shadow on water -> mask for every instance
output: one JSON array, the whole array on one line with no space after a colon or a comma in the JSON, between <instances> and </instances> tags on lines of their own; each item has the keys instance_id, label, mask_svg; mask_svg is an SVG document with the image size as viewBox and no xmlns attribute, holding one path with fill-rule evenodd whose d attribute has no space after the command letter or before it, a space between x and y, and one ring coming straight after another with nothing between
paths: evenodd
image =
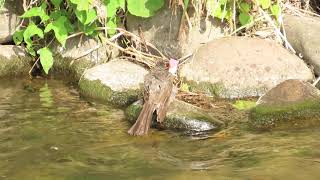
<instances>
[{"instance_id":1,"label":"shadow on water","mask_svg":"<svg viewBox=\"0 0 320 180\"><path fill-rule=\"evenodd\" d=\"M164 131L152 130L149 136L140 138L128 136L126 132L130 125L125 119L123 111L110 106L89 102L80 98L75 88L57 80L15 80L7 81L1 80L0 87L0 179L28 180L39 179L68 179L75 180L88 179L92 180L105 179L258 179L320 179L320 157L320 129L313 129L297 130L288 132L282 131L258 134L236 129L229 136L203 139L186 134Z\"/></svg>"}]
</instances>

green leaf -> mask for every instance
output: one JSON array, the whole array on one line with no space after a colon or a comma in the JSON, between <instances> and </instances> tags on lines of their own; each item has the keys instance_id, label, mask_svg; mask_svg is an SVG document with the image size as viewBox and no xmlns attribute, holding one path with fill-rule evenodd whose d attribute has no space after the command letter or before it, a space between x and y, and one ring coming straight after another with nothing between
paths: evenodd
<instances>
[{"instance_id":1,"label":"green leaf","mask_svg":"<svg viewBox=\"0 0 320 180\"><path fill-rule=\"evenodd\" d=\"M79 26L80 30L86 34L84 35L89 35L87 36L93 35L96 31L96 27L97 29L96 23L93 23L89 25L84 25L80 23Z\"/></svg>"},{"instance_id":2,"label":"green leaf","mask_svg":"<svg viewBox=\"0 0 320 180\"><path fill-rule=\"evenodd\" d=\"M245 2L241 2L240 4L240 8L241 12L248 13L250 12L251 8L251 4L249 4Z\"/></svg>"},{"instance_id":3,"label":"green leaf","mask_svg":"<svg viewBox=\"0 0 320 180\"><path fill-rule=\"evenodd\" d=\"M92 0L71 0L69 1L77 6L77 10L81 11L85 10L83 11L87 11L89 8L89 6L92 2Z\"/></svg>"},{"instance_id":4,"label":"green leaf","mask_svg":"<svg viewBox=\"0 0 320 180\"><path fill-rule=\"evenodd\" d=\"M127 0L127 3L128 11L132 14L136 16L145 17L150 17L154 15L156 11L160 9L164 4L164 0Z\"/></svg>"},{"instance_id":5,"label":"green leaf","mask_svg":"<svg viewBox=\"0 0 320 180\"><path fill-rule=\"evenodd\" d=\"M45 48L40 49L36 52L39 54L40 58L40 62L46 74L48 74L49 71L53 64L53 58L52 53L49 48L45 47Z\"/></svg>"},{"instance_id":6,"label":"green leaf","mask_svg":"<svg viewBox=\"0 0 320 180\"><path fill-rule=\"evenodd\" d=\"M212 0L208 0L206 5L209 12L211 12L210 16L216 17L220 19L225 19L223 18L231 19L232 15L232 13L227 7L225 11L224 8L224 7L227 2L227 0L221 0L218 5L218 1Z\"/></svg>"},{"instance_id":7,"label":"green leaf","mask_svg":"<svg viewBox=\"0 0 320 180\"><path fill-rule=\"evenodd\" d=\"M90 9L89 11L88 9L86 20L84 24L88 24L93 22L97 17L97 14L95 9Z\"/></svg>"},{"instance_id":8,"label":"green leaf","mask_svg":"<svg viewBox=\"0 0 320 180\"><path fill-rule=\"evenodd\" d=\"M266 9L270 7L271 5L271 0L259 0L259 3L263 9Z\"/></svg>"},{"instance_id":9,"label":"green leaf","mask_svg":"<svg viewBox=\"0 0 320 180\"><path fill-rule=\"evenodd\" d=\"M118 0L119 7L123 9L125 9L125 7L126 1L124 0Z\"/></svg>"},{"instance_id":10,"label":"green leaf","mask_svg":"<svg viewBox=\"0 0 320 180\"><path fill-rule=\"evenodd\" d=\"M107 25L108 28L113 28L115 29L108 29L108 35L114 35L116 33L116 29L115 28L117 28L116 18L111 18L113 19L109 19L106 25Z\"/></svg>"},{"instance_id":11,"label":"green leaf","mask_svg":"<svg viewBox=\"0 0 320 180\"><path fill-rule=\"evenodd\" d=\"M44 3L39 7L34 7L25 12L21 17L24 18L36 17L38 16L40 17L42 22L44 22L48 20L49 20L49 16L47 15L45 11L47 7L48 6Z\"/></svg>"},{"instance_id":12,"label":"green leaf","mask_svg":"<svg viewBox=\"0 0 320 180\"><path fill-rule=\"evenodd\" d=\"M118 9L120 8L125 9L125 0L105 0L106 10L107 14L107 18L111 18L115 16Z\"/></svg>"},{"instance_id":13,"label":"green leaf","mask_svg":"<svg viewBox=\"0 0 320 180\"><path fill-rule=\"evenodd\" d=\"M4 7L5 1L6 0L0 0L0 9Z\"/></svg>"},{"instance_id":14,"label":"green leaf","mask_svg":"<svg viewBox=\"0 0 320 180\"><path fill-rule=\"evenodd\" d=\"M82 10L84 11L80 11L76 9L75 12L77 19L83 24L85 24L86 18L86 11Z\"/></svg>"},{"instance_id":15,"label":"green leaf","mask_svg":"<svg viewBox=\"0 0 320 180\"><path fill-rule=\"evenodd\" d=\"M233 105L233 107L234 107L239 110L247 110L252 108L256 106L256 103L253 101L240 100L236 101Z\"/></svg>"},{"instance_id":16,"label":"green leaf","mask_svg":"<svg viewBox=\"0 0 320 180\"><path fill-rule=\"evenodd\" d=\"M54 31L55 35L55 36L62 46L64 47L65 45L66 40L71 29L70 30L70 25L67 25L71 23L69 21L66 16L61 16L60 18L55 21L52 22L47 25L44 31L46 33L52 30Z\"/></svg>"},{"instance_id":17,"label":"green leaf","mask_svg":"<svg viewBox=\"0 0 320 180\"><path fill-rule=\"evenodd\" d=\"M242 13L242 11L239 16L239 19L240 23L242 26L250 24L253 20L253 17L250 15L246 13Z\"/></svg>"},{"instance_id":18,"label":"green leaf","mask_svg":"<svg viewBox=\"0 0 320 180\"><path fill-rule=\"evenodd\" d=\"M82 24L86 25L93 22L96 18L97 17L97 13L96 13L95 9L91 9L87 11L81 11L75 10L75 13L78 19Z\"/></svg>"},{"instance_id":19,"label":"green leaf","mask_svg":"<svg viewBox=\"0 0 320 180\"><path fill-rule=\"evenodd\" d=\"M276 5L272 5L270 9L272 14L273 15L278 19L280 15L281 9L279 5L280 4L274 4Z\"/></svg>"},{"instance_id":20,"label":"green leaf","mask_svg":"<svg viewBox=\"0 0 320 180\"><path fill-rule=\"evenodd\" d=\"M54 10L56 11L52 11L50 14L50 18L53 20L56 20L60 18L58 17L64 16L68 17L68 14L66 10Z\"/></svg>"},{"instance_id":21,"label":"green leaf","mask_svg":"<svg viewBox=\"0 0 320 180\"><path fill-rule=\"evenodd\" d=\"M190 90L189 91L190 87L187 83L182 83L180 89L182 91L189 92Z\"/></svg>"},{"instance_id":22,"label":"green leaf","mask_svg":"<svg viewBox=\"0 0 320 180\"><path fill-rule=\"evenodd\" d=\"M229 1L227 0L220 0L219 3L220 5L224 5Z\"/></svg>"},{"instance_id":23,"label":"green leaf","mask_svg":"<svg viewBox=\"0 0 320 180\"><path fill-rule=\"evenodd\" d=\"M36 55L35 50L31 47L33 46L28 46L27 44L26 49L26 51L31 55L35 57Z\"/></svg>"},{"instance_id":24,"label":"green leaf","mask_svg":"<svg viewBox=\"0 0 320 180\"><path fill-rule=\"evenodd\" d=\"M33 35L37 35L41 38L45 37L44 36L42 29L38 28L33 22L30 22L30 23L23 33L24 40L26 43L28 45L26 46L31 48L32 46L32 42L31 37L35 36Z\"/></svg>"},{"instance_id":25,"label":"green leaf","mask_svg":"<svg viewBox=\"0 0 320 180\"><path fill-rule=\"evenodd\" d=\"M185 10L188 8L189 0L184 0L184 6Z\"/></svg>"},{"instance_id":26,"label":"green leaf","mask_svg":"<svg viewBox=\"0 0 320 180\"><path fill-rule=\"evenodd\" d=\"M60 3L61 5L62 0L51 0L52 4L54 5L56 9L59 9L60 7Z\"/></svg>"},{"instance_id":27,"label":"green leaf","mask_svg":"<svg viewBox=\"0 0 320 180\"><path fill-rule=\"evenodd\" d=\"M18 45L22 43L23 39L23 34L25 30L17 30L13 35L13 40L16 45Z\"/></svg>"}]
</instances>

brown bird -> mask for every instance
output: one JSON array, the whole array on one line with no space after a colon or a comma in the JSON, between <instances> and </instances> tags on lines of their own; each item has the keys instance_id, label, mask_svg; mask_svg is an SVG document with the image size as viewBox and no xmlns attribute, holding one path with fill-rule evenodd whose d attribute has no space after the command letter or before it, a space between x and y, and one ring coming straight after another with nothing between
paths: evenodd
<instances>
[{"instance_id":1,"label":"brown bird","mask_svg":"<svg viewBox=\"0 0 320 180\"><path fill-rule=\"evenodd\" d=\"M174 84L175 74L177 70L178 61L170 58L169 64L169 68L168 70L163 62L158 62L155 67L150 73L145 76L144 85L144 104L139 116L135 123L128 132L130 135L134 135L138 136L147 134L151 124L152 119L154 112L156 112L157 122L163 122L167 111L170 104L174 98L178 88Z\"/></svg>"}]
</instances>

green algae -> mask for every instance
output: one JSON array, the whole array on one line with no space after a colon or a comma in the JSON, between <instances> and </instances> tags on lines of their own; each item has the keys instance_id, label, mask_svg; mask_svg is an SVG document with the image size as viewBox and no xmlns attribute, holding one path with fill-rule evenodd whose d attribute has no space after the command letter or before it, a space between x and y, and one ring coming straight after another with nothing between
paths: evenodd
<instances>
[{"instance_id":1,"label":"green algae","mask_svg":"<svg viewBox=\"0 0 320 180\"><path fill-rule=\"evenodd\" d=\"M316 125L320 125L320 100L310 100L302 102L286 105L258 105L257 107L253 108L250 114L250 118L249 125L255 129L263 130L276 129L300 128L305 127L311 127Z\"/></svg>"},{"instance_id":2,"label":"green algae","mask_svg":"<svg viewBox=\"0 0 320 180\"><path fill-rule=\"evenodd\" d=\"M22 58L18 57L12 57L9 59L5 57L0 55L0 77L4 77L17 76L24 74L27 74L30 69L30 65L29 64L31 61L31 59L27 57Z\"/></svg>"},{"instance_id":3,"label":"green algae","mask_svg":"<svg viewBox=\"0 0 320 180\"><path fill-rule=\"evenodd\" d=\"M133 90L129 89L118 92L113 91L111 88L106 86L102 84L100 80L96 80L92 81L84 79L81 79L79 82L80 93L85 96L91 98L100 100L100 101L115 105L121 107L126 106L138 100L141 96L142 95L141 90L137 89L138 90Z\"/></svg>"},{"instance_id":4,"label":"green algae","mask_svg":"<svg viewBox=\"0 0 320 180\"><path fill-rule=\"evenodd\" d=\"M239 110L248 110L256 106L256 102L254 101L242 100L238 100L233 104L233 108L234 107Z\"/></svg>"},{"instance_id":5,"label":"green algae","mask_svg":"<svg viewBox=\"0 0 320 180\"><path fill-rule=\"evenodd\" d=\"M189 86L189 90L192 92L203 92L209 95L217 97L221 97L221 95L225 92L225 88L223 84L224 83L213 83L215 84L208 82L198 82L200 83L193 81L189 81L185 79L182 81Z\"/></svg>"},{"instance_id":6,"label":"green algae","mask_svg":"<svg viewBox=\"0 0 320 180\"><path fill-rule=\"evenodd\" d=\"M94 66L95 64L84 58L78 59L79 60L74 60L71 58L64 58L60 56L62 55L57 55L55 58L54 63L52 69L53 74L59 77L59 76L63 76L61 77L66 78L72 82L78 82L85 71L85 70Z\"/></svg>"}]
</instances>

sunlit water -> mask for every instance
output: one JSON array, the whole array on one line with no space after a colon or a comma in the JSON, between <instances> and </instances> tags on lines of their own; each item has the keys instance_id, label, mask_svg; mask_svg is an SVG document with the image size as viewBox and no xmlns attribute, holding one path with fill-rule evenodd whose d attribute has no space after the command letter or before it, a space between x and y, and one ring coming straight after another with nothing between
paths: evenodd
<instances>
[{"instance_id":1,"label":"sunlit water","mask_svg":"<svg viewBox=\"0 0 320 180\"><path fill-rule=\"evenodd\" d=\"M73 88L60 81L52 80L23 80L14 80L8 81L0 80L0 179L29 180L55 180L64 179L77 180L124 179L175 179L179 180L192 179L249 179L256 180L279 179L296 179L307 180L320 179L320 129L313 129L285 132L254 133L243 130L232 133L228 136L217 138L210 138L202 140L180 133L153 130L147 137L140 138L128 136L126 132L131 125L125 120L122 110L96 103L91 103L81 98Z\"/></svg>"}]
</instances>

